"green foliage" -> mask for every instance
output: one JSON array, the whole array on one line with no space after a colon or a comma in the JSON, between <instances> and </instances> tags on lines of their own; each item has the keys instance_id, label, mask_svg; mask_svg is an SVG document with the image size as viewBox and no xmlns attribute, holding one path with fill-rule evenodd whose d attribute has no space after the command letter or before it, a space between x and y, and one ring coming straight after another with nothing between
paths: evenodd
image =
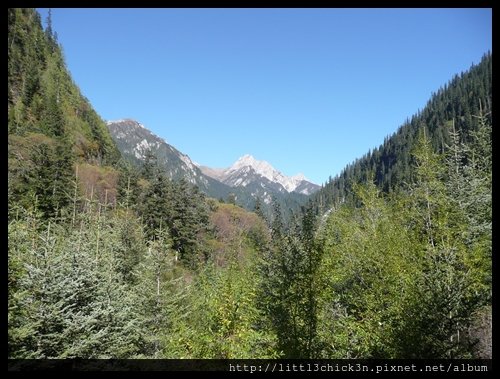
<instances>
[{"instance_id":1,"label":"green foliage","mask_svg":"<svg viewBox=\"0 0 500 379\"><path fill-rule=\"evenodd\" d=\"M172 208L169 199L169 195L172 189L171 184L162 172L158 172L158 175L149 184L145 191L140 195L140 213L141 213L147 237L152 240L157 232L157 231L161 229L162 224L166 224L167 218L171 213Z\"/></svg>"},{"instance_id":2,"label":"green foliage","mask_svg":"<svg viewBox=\"0 0 500 379\"><path fill-rule=\"evenodd\" d=\"M44 34L38 13L30 9L9 9L8 152L8 358L450 358L491 357L492 237L492 190L491 55L432 97L427 107L394 135L327 184L298 214L282 215L283 200L275 200L269 228L258 198L252 214L235 205L208 199L186 180L170 180L149 153L141 172L122 162L117 170L103 164L117 161L116 150L102 121L69 77L50 21Z\"/></svg>"},{"instance_id":3,"label":"green foliage","mask_svg":"<svg viewBox=\"0 0 500 379\"><path fill-rule=\"evenodd\" d=\"M471 261L477 268L481 267L481 271L485 273L483 280L484 286L482 291L491 291L492 228L492 146L491 142L492 130L491 123L486 115L481 112L477 118L479 128L471 133L471 142L466 144L462 143L458 148L453 148L447 162L448 170L453 172L448 183L447 187L454 205L464 213L466 227L463 231L467 247L474 252L470 257ZM463 165L457 165L454 151L459 150Z\"/></svg>"},{"instance_id":4,"label":"green foliage","mask_svg":"<svg viewBox=\"0 0 500 379\"><path fill-rule=\"evenodd\" d=\"M29 212L21 208L17 207L16 211L17 217L9 223L8 228L8 351L9 357L22 357L30 347L25 341L29 341L34 331L34 325L27 321L29 317L28 310L22 305L29 296L29 292L23 287L23 279L27 274L24 264L23 258L29 253L30 248L34 248L37 239L37 235L40 224L40 214L31 211Z\"/></svg>"},{"instance_id":5,"label":"green foliage","mask_svg":"<svg viewBox=\"0 0 500 379\"><path fill-rule=\"evenodd\" d=\"M415 182L407 192L397 192L385 200L373 184L353 186L357 208L345 204L331 213L322 232L325 253L321 270L321 285L319 322L321 326L319 337L323 356L339 358L469 358L472 342L464 336L475 318L475 312L489 301L483 276L491 272L484 255L478 260L478 251L467 244L470 237L465 208L459 206L466 196L457 190L464 181L458 177L451 185L445 185L446 167L440 156L433 151L430 141L422 130L414 150L415 166ZM451 150L451 158L448 162L449 170L460 173L465 167L462 160L457 160L458 150Z\"/></svg>"},{"instance_id":6,"label":"green foliage","mask_svg":"<svg viewBox=\"0 0 500 379\"><path fill-rule=\"evenodd\" d=\"M471 251L467 249L463 239L464 231L467 227L464 214L447 191L442 179L445 166L439 162L438 156L434 153L426 136L422 132L415 150L416 165L416 182L411 193L412 211L410 215L414 224L414 231L423 250L419 260L420 269L416 278L416 286L413 292L413 298L407 306L406 312L410 317L404 320L403 330L399 330L399 355L413 357L437 357L448 358L467 357L468 348L460 338L460 334L470 326L474 311L480 306L482 301L477 290L478 282L477 270L470 264Z\"/></svg>"},{"instance_id":7,"label":"green foliage","mask_svg":"<svg viewBox=\"0 0 500 379\"><path fill-rule=\"evenodd\" d=\"M151 241L141 261L134 272L136 284L133 288L132 292L140 326L141 336L141 357L161 358L165 349L164 338L170 331L174 322L173 317L176 307L181 307L182 294L179 290L176 282L172 276L172 269L174 265L174 255L171 249L171 239L166 229L161 229L157 231L155 239Z\"/></svg>"},{"instance_id":8,"label":"green foliage","mask_svg":"<svg viewBox=\"0 0 500 379\"><path fill-rule=\"evenodd\" d=\"M394 211L372 183L365 186L355 186L356 194L363 207L358 209L345 205L336 210L329 218L322 232L324 243L324 262L321 269L320 321L322 325L320 339L323 350L321 355L327 358L395 358L389 332L399 323L404 303L413 280L416 269L414 262L418 247L414 243L401 217L402 213Z\"/></svg>"},{"instance_id":9,"label":"green foliage","mask_svg":"<svg viewBox=\"0 0 500 379\"><path fill-rule=\"evenodd\" d=\"M466 72L456 76L447 84L436 92L428 102L425 108L409 119L391 136L385 138L383 144L346 166L340 174L328 180L320 191L312 195L317 215L346 201L353 201L352 184L358 182L366 182L372 176L380 189L387 193L404 187L413 180L413 158L411 153L418 138L418 131L423 127L427 128L427 132L433 151L437 153L443 153L450 142L448 121L454 120L455 129L461 133L464 142L471 142L478 125L473 115L485 114L491 107L492 85L492 53L486 53L478 65L474 65ZM484 118L490 120L489 116Z\"/></svg>"},{"instance_id":10,"label":"green foliage","mask_svg":"<svg viewBox=\"0 0 500 379\"><path fill-rule=\"evenodd\" d=\"M155 162L148 160L143 173L149 181L145 189L139 196L139 212L142 216L147 238L154 239L156 231L167 227L172 240L172 247L182 261L191 267L195 267L203 255L201 244L207 231L208 217L208 208L204 196L196 187L191 185L184 179L174 182L169 180Z\"/></svg>"},{"instance_id":11,"label":"green foliage","mask_svg":"<svg viewBox=\"0 0 500 379\"><path fill-rule=\"evenodd\" d=\"M258 295L260 277L256 275L256 263L263 247L268 241L265 227L256 215L230 204L220 204L211 215L211 222L214 228L212 238L208 242L213 248L208 262L199 269L199 273L187 292L183 303L184 307L180 306L178 312L184 317L176 317L180 322L174 323L172 332L168 339L167 357L200 358L263 358L276 356L274 334L269 329L258 306L261 301Z\"/></svg>"},{"instance_id":12,"label":"green foliage","mask_svg":"<svg viewBox=\"0 0 500 379\"><path fill-rule=\"evenodd\" d=\"M307 209L302 219L302 225L297 225L294 229L285 230L282 220L279 203L274 202L274 212L271 241L268 249L264 251L259 267L261 281L259 297L263 299L261 307L272 330L277 334L278 350L284 358L309 358L314 357L317 351L316 331L317 325L317 271L321 257L320 249L314 242L315 227L314 218L311 206Z\"/></svg>"},{"instance_id":13,"label":"green foliage","mask_svg":"<svg viewBox=\"0 0 500 379\"><path fill-rule=\"evenodd\" d=\"M208 220L208 209L206 204L204 195L199 191L197 187L190 185L186 180L182 179L173 183L173 188L171 202L173 204L172 213L168 219L168 223L172 237L174 250L178 252L181 260L182 260L192 267L196 266L202 257L200 253L203 255L201 243L204 239L207 228Z\"/></svg>"},{"instance_id":14,"label":"green foliage","mask_svg":"<svg viewBox=\"0 0 500 379\"><path fill-rule=\"evenodd\" d=\"M145 239L143 230L137 217L132 211L122 209L117 211L116 218L120 223L118 231L119 235L119 243L114 253L115 257L117 261L116 270L128 284L135 284L137 278L134 272L134 270L141 260L143 254L146 249L145 244Z\"/></svg>"},{"instance_id":15,"label":"green foliage","mask_svg":"<svg viewBox=\"0 0 500 379\"><path fill-rule=\"evenodd\" d=\"M252 358L269 358L276 357L275 346L275 339L262 322L262 316L256 305L260 300L257 295L258 282L253 274L252 264L240 264L233 261L225 268L219 268L210 264L205 266L196 282L191 288L187 301L188 305L186 317L172 335L171 340L173 357L192 358L217 358L221 359Z\"/></svg>"},{"instance_id":16,"label":"green foliage","mask_svg":"<svg viewBox=\"0 0 500 379\"><path fill-rule=\"evenodd\" d=\"M11 271L17 286L16 296L11 297L9 305L13 319L10 327L12 344L10 354L11 358L90 358L129 357L137 348L137 323L130 297L126 296L126 287L120 274L115 270L117 263L113 252L119 242L117 234L119 226L100 214L88 213L82 215L76 228L66 231L62 226L50 222L46 225L39 225L39 233L28 233L27 228L37 220L31 216L11 222L9 226L9 253L15 262L14 268L21 266L24 274L19 277L16 270ZM30 238L25 238L26 233L32 234Z\"/></svg>"},{"instance_id":17,"label":"green foliage","mask_svg":"<svg viewBox=\"0 0 500 379\"><path fill-rule=\"evenodd\" d=\"M65 207L67 198L62 192L68 183L67 179L71 174L73 162L82 159L96 163L114 163L118 160L119 154L103 122L98 116L73 82L64 64L64 59L55 34L49 25L45 33L42 28L39 14L33 9L16 8L9 9L8 66L8 120L9 142L9 178L13 183L13 192L16 201L25 204L30 201L34 192L40 198L39 203L46 217L54 217L56 213ZM27 146L27 152L22 151Z\"/></svg>"},{"instance_id":18,"label":"green foliage","mask_svg":"<svg viewBox=\"0 0 500 379\"><path fill-rule=\"evenodd\" d=\"M267 222L268 222L263 209L262 203L260 197L256 197L258 198L256 199L253 211L263 220Z\"/></svg>"},{"instance_id":19,"label":"green foliage","mask_svg":"<svg viewBox=\"0 0 500 379\"><path fill-rule=\"evenodd\" d=\"M39 134L29 134L24 138L9 137L9 184L11 200L28 208L35 197L39 208L46 218L54 217L70 203L70 195L66 192L70 186L73 173L73 156L68 148L67 142L63 139L52 139Z\"/></svg>"}]
</instances>

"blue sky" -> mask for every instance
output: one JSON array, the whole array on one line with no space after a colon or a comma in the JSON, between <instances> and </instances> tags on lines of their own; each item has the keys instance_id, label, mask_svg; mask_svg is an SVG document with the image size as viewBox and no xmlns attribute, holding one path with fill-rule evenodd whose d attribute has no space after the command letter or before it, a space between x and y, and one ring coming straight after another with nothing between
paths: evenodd
<instances>
[{"instance_id":1,"label":"blue sky","mask_svg":"<svg viewBox=\"0 0 500 379\"><path fill-rule=\"evenodd\" d=\"M492 9L57 9L52 9L52 22L74 80L104 120L134 118L197 162L213 167L227 167L246 152L261 160L266 160L286 175L302 172L311 180L319 184L336 175L349 163L383 142L385 136L392 134L406 119L424 107L431 94L456 74L466 70L492 47ZM44 21L48 9L39 9Z\"/></svg>"}]
</instances>

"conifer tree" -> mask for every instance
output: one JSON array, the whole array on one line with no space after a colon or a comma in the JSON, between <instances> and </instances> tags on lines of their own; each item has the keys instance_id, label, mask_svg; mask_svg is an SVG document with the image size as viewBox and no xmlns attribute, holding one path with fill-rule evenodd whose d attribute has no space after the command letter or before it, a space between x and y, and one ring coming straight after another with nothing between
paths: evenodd
<instances>
[{"instance_id":1,"label":"conifer tree","mask_svg":"<svg viewBox=\"0 0 500 379\"><path fill-rule=\"evenodd\" d=\"M171 249L171 240L167 229L161 228L154 233L154 240L150 241L144 256L135 271L137 285L134 289L134 296L140 324L141 338L141 356L158 359L164 357L165 339L170 331L173 321L171 317L174 313L173 308L178 305L179 298L176 292L175 282L171 276L174 262L174 255Z\"/></svg>"},{"instance_id":2,"label":"conifer tree","mask_svg":"<svg viewBox=\"0 0 500 379\"><path fill-rule=\"evenodd\" d=\"M11 256L19 258L23 274L16 279L19 294L11 300L13 323L11 327L11 338L13 342L9 357L24 358L122 358L133 356L138 348L138 324L126 287L116 269L117 264L114 253L119 247L119 224L110 224L111 219L93 214L89 209L77 221L77 227L68 231L64 230L63 226L49 221L46 226L42 225L29 239L20 240L17 236L25 228L20 223L10 232L14 242ZM22 309L22 313L14 312L15 308Z\"/></svg>"},{"instance_id":3,"label":"conifer tree","mask_svg":"<svg viewBox=\"0 0 500 379\"><path fill-rule=\"evenodd\" d=\"M305 358L313 355L316 324L315 309L315 295L312 286L314 270L310 265L312 256L308 256L309 250L302 242L300 238L300 229L285 230L282 219L280 206L278 202L274 200L273 205L274 212L271 228L271 240L269 248L265 251L260 265L262 309L277 337L278 351L286 358Z\"/></svg>"},{"instance_id":4,"label":"conifer tree","mask_svg":"<svg viewBox=\"0 0 500 379\"><path fill-rule=\"evenodd\" d=\"M153 240L157 231L160 230L160 225L164 225L167 223L172 212L172 206L170 199L172 189L170 181L168 180L163 172L158 170L154 177L152 177L149 186L140 197L140 213L142 217L146 235L149 240Z\"/></svg>"},{"instance_id":5,"label":"conifer tree","mask_svg":"<svg viewBox=\"0 0 500 379\"><path fill-rule=\"evenodd\" d=\"M414 204L413 215L417 229L415 231L422 236L421 267L421 274L417 279L415 290L413 304L409 304L407 324L405 331L407 346L403 346L402 355L416 357L435 357L450 358L463 357L464 351L463 340L459 337L468 326L479 299L475 290L475 279L471 272L467 258L469 254L462 238L464 223L464 215L447 193L446 188L442 180L445 166L441 163L438 155L434 153L429 140L424 133L421 133L414 154L416 161L416 183L412 193Z\"/></svg>"},{"instance_id":6,"label":"conifer tree","mask_svg":"<svg viewBox=\"0 0 500 379\"><path fill-rule=\"evenodd\" d=\"M261 198L257 196L254 207L254 212L263 220L268 224L269 222L268 218L267 218L263 208Z\"/></svg>"},{"instance_id":7,"label":"conifer tree","mask_svg":"<svg viewBox=\"0 0 500 379\"><path fill-rule=\"evenodd\" d=\"M173 184L173 190L171 193L170 201L172 205L168 220L173 242L173 249L178 252L180 259L194 269L200 260L198 255L201 251L201 242L207 229L208 219L208 209L204 196L197 187L190 185L184 178Z\"/></svg>"}]
</instances>

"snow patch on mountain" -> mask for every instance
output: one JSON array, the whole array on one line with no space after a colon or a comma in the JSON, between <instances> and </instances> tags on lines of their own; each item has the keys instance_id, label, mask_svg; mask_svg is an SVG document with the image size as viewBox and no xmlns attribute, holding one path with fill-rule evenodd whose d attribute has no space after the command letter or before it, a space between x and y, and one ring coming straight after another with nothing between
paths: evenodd
<instances>
[{"instance_id":1,"label":"snow patch on mountain","mask_svg":"<svg viewBox=\"0 0 500 379\"><path fill-rule=\"evenodd\" d=\"M305 181L309 182L305 176L301 173L291 177L286 176L277 170L266 161L261 161L248 154L246 154L238 159L232 166L224 171L224 177L228 177L233 175L238 172L247 174L251 170L272 182L279 184L288 192L293 192ZM232 185L237 186L242 182L238 180Z\"/></svg>"},{"instance_id":2,"label":"snow patch on mountain","mask_svg":"<svg viewBox=\"0 0 500 379\"><path fill-rule=\"evenodd\" d=\"M188 156L180 152L179 157L185 165L189 167L189 169L195 172L195 166L191 160Z\"/></svg>"},{"instance_id":3,"label":"snow patch on mountain","mask_svg":"<svg viewBox=\"0 0 500 379\"><path fill-rule=\"evenodd\" d=\"M139 159L141 159L145 157L145 153L151 146L146 139L144 139L139 142L134 149L134 152L135 156Z\"/></svg>"},{"instance_id":4,"label":"snow patch on mountain","mask_svg":"<svg viewBox=\"0 0 500 379\"><path fill-rule=\"evenodd\" d=\"M143 129L147 129L144 125L134 120L125 118L126 119L110 120L106 121L106 125L108 126L112 124L125 123L133 123Z\"/></svg>"},{"instance_id":5,"label":"snow patch on mountain","mask_svg":"<svg viewBox=\"0 0 500 379\"><path fill-rule=\"evenodd\" d=\"M231 167L224 169L215 169L204 166L198 166L204 174L233 187L245 187L253 183L265 189L272 187L274 192L287 193L295 192L307 195L311 194L321 187L309 181L302 173L289 177L283 174L277 170L268 162L255 159L252 155L246 154L238 159Z\"/></svg>"},{"instance_id":6,"label":"snow patch on mountain","mask_svg":"<svg viewBox=\"0 0 500 379\"><path fill-rule=\"evenodd\" d=\"M117 120L110 120L106 121L106 125L108 125L108 126L112 124L118 123L122 123L128 120L124 119L119 119Z\"/></svg>"}]
</instances>

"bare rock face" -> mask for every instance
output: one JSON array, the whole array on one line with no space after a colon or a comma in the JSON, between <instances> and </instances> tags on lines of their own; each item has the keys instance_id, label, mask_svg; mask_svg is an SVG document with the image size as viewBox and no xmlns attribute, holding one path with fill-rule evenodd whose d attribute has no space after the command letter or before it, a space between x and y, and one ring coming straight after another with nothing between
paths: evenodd
<instances>
[{"instance_id":1,"label":"bare rock face","mask_svg":"<svg viewBox=\"0 0 500 379\"><path fill-rule=\"evenodd\" d=\"M286 202L298 205L304 204L310 194L318 190L320 186L310 182L301 174L290 177L285 176L265 161L260 161L247 154L238 159L231 167L223 169L211 168L197 164L190 159L188 155L184 154L171 145L164 139L154 134L139 122L131 119L124 119L113 121L108 121L107 126L115 142L123 157L137 165L141 166L149 150L156 158L158 163L172 180L183 178L194 185L198 186L200 190L209 196L216 198L228 199L230 195L235 198L238 204L252 210L258 198L263 202L265 206L269 206L273 197L282 202Z\"/></svg>"}]
</instances>

